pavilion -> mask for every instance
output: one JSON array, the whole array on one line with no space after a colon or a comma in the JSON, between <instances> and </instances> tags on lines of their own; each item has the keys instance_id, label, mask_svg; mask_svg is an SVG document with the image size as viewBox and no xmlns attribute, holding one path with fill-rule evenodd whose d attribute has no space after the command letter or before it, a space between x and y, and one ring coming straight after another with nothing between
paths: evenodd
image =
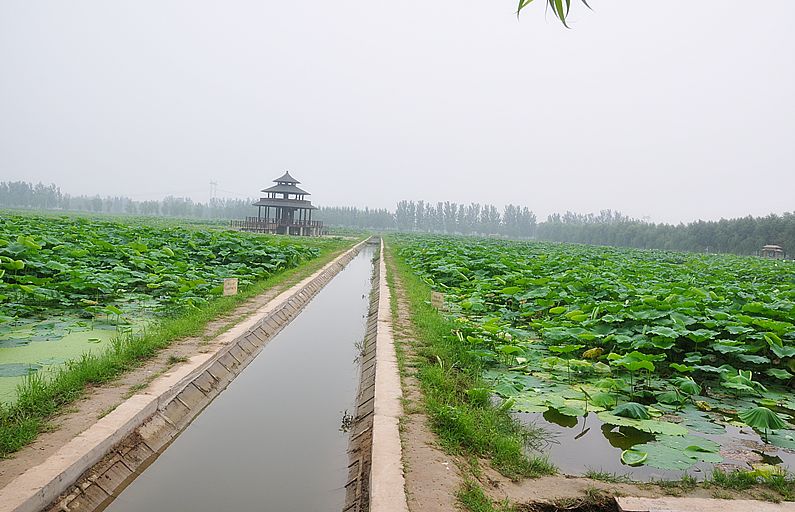
<instances>
[{"instance_id":1,"label":"pavilion","mask_svg":"<svg viewBox=\"0 0 795 512\"><path fill-rule=\"evenodd\" d=\"M318 209L305 197L311 194L297 186L300 182L291 176L288 171L273 181L277 184L262 190L266 195L253 204L257 209L257 217L247 217L245 221L232 221L232 227L236 227L244 231L305 236L318 236L323 234L323 222L312 220L312 212Z\"/></svg>"},{"instance_id":2,"label":"pavilion","mask_svg":"<svg viewBox=\"0 0 795 512\"><path fill-rule=\"evenodd\" d=\"M783 248L778 245L769 244L771 245L765 245L760 252L762 257L774 259L783 259L785 255Z\"/></svg>"}]
</instances>

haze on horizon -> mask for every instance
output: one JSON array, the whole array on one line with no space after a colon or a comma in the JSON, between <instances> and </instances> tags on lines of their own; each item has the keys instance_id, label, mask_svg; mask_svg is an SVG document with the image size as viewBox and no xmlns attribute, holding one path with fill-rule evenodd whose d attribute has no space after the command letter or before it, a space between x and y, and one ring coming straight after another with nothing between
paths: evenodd
<instances>
[{"instance_id":1,"label":"haze on horizon","mask_svg":"<svg viewBox=\"0 0 795 512\"><path fill-rule=\"evenodd\" d=\"M538 1L515 17L516 1L408 1L386 4L349 0L335 2L179 1L106 2L87 0L73 2L6 0L0 7L0 179L54 183L70 194L124 195L141 200L174 195L207 201L210 181L217 181L221 196L254 197L286 169L305 184L316 204L391 208L401 199L528 205L542 219L551 212L619 210L628 215L664 223L795 211L795 69L793 65L795 1L775 0L760 8L746 1L660 2L591 2L593 13L576 4L567 31Z\"/></svg>"}]
</instances>

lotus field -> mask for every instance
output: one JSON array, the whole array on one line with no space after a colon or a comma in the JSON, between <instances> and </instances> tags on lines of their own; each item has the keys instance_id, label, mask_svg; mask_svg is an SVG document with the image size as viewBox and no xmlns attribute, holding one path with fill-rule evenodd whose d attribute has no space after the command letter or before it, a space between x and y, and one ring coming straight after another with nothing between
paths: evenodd
<instances>
[{"instance_id":1,"label":"lotus field","mask_svg":"<svg viewBox=\"0 0 795 512\"><path fill-rule=\"evenodd\" d=\"M795 366L795 263L756 258L430 236L405 236L396 239L400 257L435 290L444 293L446 308L460 328L453 333L483 367L491 392L520 417L572 427L582 418L596 422L615 448L614 455L628 471L641 466L674 472L724 463L770 471L772 464L791 461L795 448L795 399L791 387Z\"/></svg>"},{"instance_id":2,"label":"lotus field","mask_svg":"<svg viewBox=\"0 0 795 512\"><path fill-rule=\"evenodd\" d=\"M237 277L243 290L252 283L316 257L320 252L319 245L310 246L293 240L203 228L194 229L161 222L154 225L131 221L108 221L70 216L56 217L11 214L0 217L0 401L11 399L18 380L33 370L60 364L86 350L106 346L115 335L140 329L158 318L201 306L222 293L223 278Z\"/></svg>"}]
</instances>

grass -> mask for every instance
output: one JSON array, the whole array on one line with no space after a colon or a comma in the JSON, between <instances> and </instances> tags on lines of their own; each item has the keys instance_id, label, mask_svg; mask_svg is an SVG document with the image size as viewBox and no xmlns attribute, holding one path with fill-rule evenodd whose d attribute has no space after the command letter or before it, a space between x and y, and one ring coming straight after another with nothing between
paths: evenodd
<instances>
[{"instance_id":1,"label":"grass","mask_svg":"<svg viewBox=\"0 0 795 512\"><path fill-rule=\"evenodd\" d=\"M417 375L424 397L424 404L432 429L438 436L443 447L450 453L489 459L494 468L507 477L516 480L522 477L536 477L556 473L556 468L543 456L527 456L527 447L539 447L543 431L522 426L506 412L493 405L488 393L480 392L485 388L481 378L483 368L480 360L468 354L455 335L455 324L438 313L430 304L430 288L410 270L402 260L390 250L388 260L399 277L407 298L416 340L420 340L413 348ZM391 270L386 276L391 290L393 303L397 302L395 276ZM399 354L399 363L405 364L406 354Z\"/></svg>"},{"instance_id":2,"label":"grass","mask_svg":"<svg viewBox=\"0 0 795 512\"><path fill-rule=\"evenodd\" d=\"M672 496L681 496L684 494L690 493L698 487L699 483L692 475L684 475L678 480L658 480L651 482L662 490L664 494Z\"/></svg>"},{"instance_id":3,"label":"grass","mask_svg":"<svg viewBox=\"0 0 795 512\"><path fill-rule=\"evenodd\" d=\"M744 471L740 470L727 472L717 468L713 471L711 479L704 483L704 487L718 487L712 494L721 494L721 490L740 492L754 490L758 491L759 497L768 501L779 501L783 500L791 501L795 499L795 480L787 473L752 471ZM771 491L776 494L771 494L765 491Z\"/></svg>"},{"instance_id":4,"label":"grass","mask_svg":"<svg viewBox=\"0 0 795 512\"><path fill-rule=\"evenodd\" d=\"M167 364L168 366L172 366L176 364L181 363L187 362L189 358L185 356L182 356L170 355L167 360Z\"/></svg>"},{"instance_id":5,"label":"grass","mask_svg":"<svg viewBox=\"0 0 795 512\"><path fill-rule=\"evenodd\" d=\"M714 469L709 485L714 485L721 488L736 491L743 491L754 487L757 483L757 477L746 471L734 471L728 472L718 469Z\"/></svg>"},{"instance_id":6,"label":"grass","mask_svg":"<svg viewBox=\"0 0 795 512\"><path fill-rule=\"evenodd\" d=\"M471 512L510 512L516 510L507 503L496 504L488 497L477 483L471 480L467 480L458 491L456 495L458 502L464 510Z\"/></svg>"},{"instance_id":7,"label":"grass","mask_svg":"<svg viewBox=\"0 0 795 512\"><path fill-rule=\"evenodd\" d=\"M65 407L83 395L87 386L104 384L116 378L125 372L138 366L177 339L201 334L207 324L219 316L228 313L247 300L275 286L287 287L313 273L334 258L342 248L349 246L350 242L338 240L325 242L320 256L298 267L285 271L253 284L236 296L219 297L205 305L162 320L140 337L115 339L111 347L103 353L96 354L90 353L68 363L49 378L33 373L18 387L17 401L10 405L0 405L0 457L5 457L30 443L47 428L48 421ZM181 358L176 358L168 364L180 363Z\"/></svg>"},{"instance_id":8,"label":"grass","mask_svg":"<svg viewBox=\"0 0 795 512\"><path fill-rule=\"evenodd\" d=\"M97 415L97 419L101 419L109 414L115 410L120 404L120 402L112 405L108 407L103 410Z\"/></svg>"},{"instance_id":9,"label":"grass","mask_svg":"<svg viewBox=\"0 0 795 512\"><path fill-rule=\"evenodd\" d=\"M586 478L607 483L633 483L632 479L628 475L615 473L592 469L587 469L583 475Z\"/></svg>"}]
</instances>

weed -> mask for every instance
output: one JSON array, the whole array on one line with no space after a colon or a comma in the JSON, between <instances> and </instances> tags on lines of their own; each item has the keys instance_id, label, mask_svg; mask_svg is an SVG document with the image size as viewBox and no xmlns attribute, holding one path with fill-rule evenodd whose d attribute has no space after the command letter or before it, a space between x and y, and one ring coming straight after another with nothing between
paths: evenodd
<instances>
[{"instance_id":1,"label":"weed","mask_svg":"<svg viewBox=\"0 0 795 512\"><path fill-rule=\"evenodd\" d=\"M167 360L167 365L170 366L177 365L175 364L187 362L189 358L185 356L182 356L170 355Z\"/></svg>"},{"instance_id":2,"label":"weed","mask_svg":"<svg viewBox=\"0 0 795 512\"><path fill-rule=\"evenodd\" d=\"M480 486L472 480L468 480L462 486L456 494L457 499L464 509L470 512L510 512L514 510L508 503L495 504L484 492Z\"/></svg>"},{"instance_id":3,"label":"weed","mask_svg":"<svg viewBox=\"0 0 795 512\"><path fill-rule=\"evenodd\" d=\"M698 487L698 481L691 475L684 475L678 480L660 480L652 482L654 484L658 486L663 492L665 494L673 496L681 496L681 495L692 491Z\"/></svg>"},{"instance_id":4,"label":"weed","mask_svg":"<svg viewBox=\"0 0 795 512\"><path fill-rule=\"evenodd\" d=\"M722 499L729 500L734 499L734 497L731 493L724 491L720 489L715 489L711 491L711 496L716 499Z\"/></svg>"},{"instance_id":5,"label":"weed","mask_svg":"<svg viewBox=\"0 0 795 512\"><path fill-rule=\"evenodd\" d=\"M589 469L582 475L587 478L608 483L631 483L632 481L628 475L622 475L615 473L608 472L600 470Z\"/></svg>"},{"instance_id":6,"label":"weed","mask_svg":"<svg viewBox=\"0 0 795 512\"><path fill-rule=\"evenodd\" d=\"M737 491L742 491L747 490L753 487L757 484L757 477L746 471L733 471L727 472L717 468L712 472L712 477L709 483L718 487L725 489Z\"/></svg>"},{"instance_id":7,"label":"weed","mask_svg":"<svg viewBox=\"0 0 795 512\"><path fill-rule=\"evenodd\" d=\"M116 404L110 406L104 409L98 414L97 419L100 419L106 416L112 412L117 408L120 403L116 403Z\"/></svg>"}]
</instances>

